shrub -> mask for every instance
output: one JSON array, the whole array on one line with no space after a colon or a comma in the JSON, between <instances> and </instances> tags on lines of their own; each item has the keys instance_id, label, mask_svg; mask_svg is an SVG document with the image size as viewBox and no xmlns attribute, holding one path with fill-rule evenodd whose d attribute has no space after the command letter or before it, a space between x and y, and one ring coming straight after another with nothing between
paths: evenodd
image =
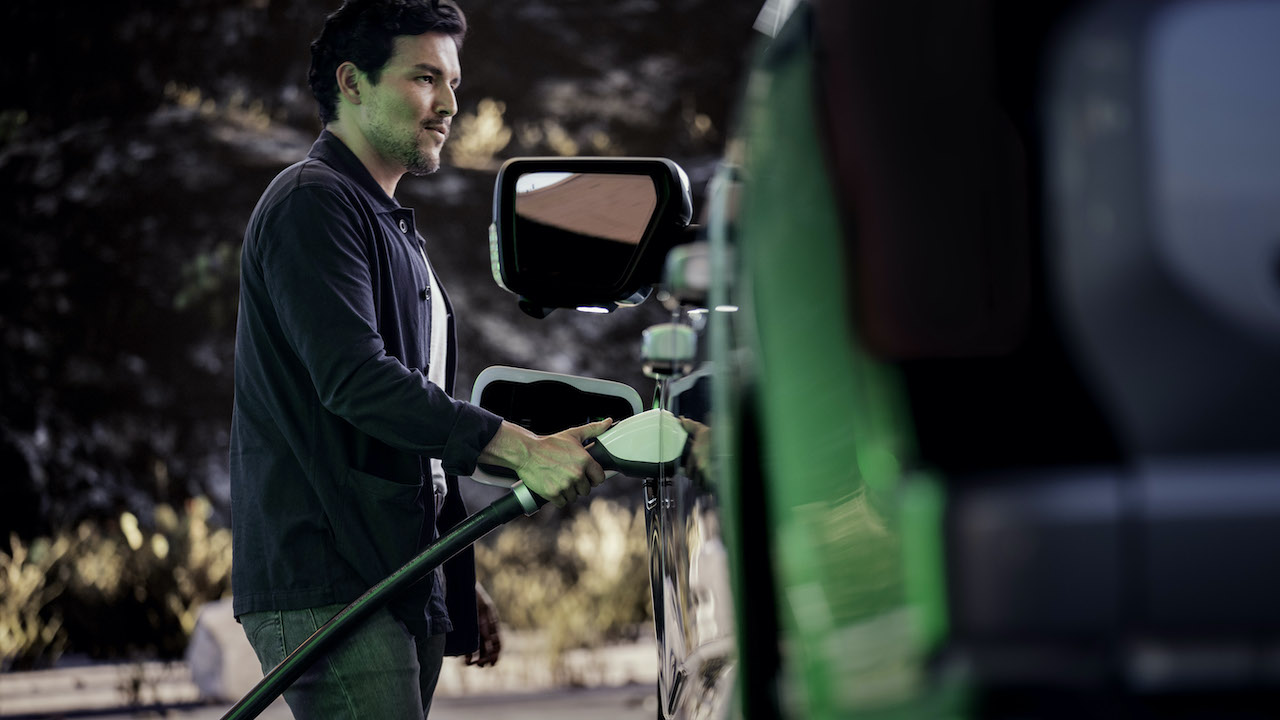
<instances>
[{"instance_id":1,"label":"shrub","mask_svg":"<svg viewBox=\"0 0 1280 720\"><path fill-rule=\"evenodd\" d=\"M66 635L58 615L49 611L49 606L64 590L56 581L51 582L50 571L67 552L71 542L64 536L52 542L40 538L27 547L15 534L11 534L8 552L0 551L0 673L15 667L27 667L56 659L66 645Z\"/></svg>"},{"instance_id":2,"label":"shrub","mask_svg":"<svg viewBox=\"0 0 1280 720\"><path fill-rule=\"evenodd\" d=\"M188 502L181 512L162 504L145 523L127 511L112 521L84 521L72 530L25 544L13 535L6 551L0 547L0 670L49 666L65 651L82 652L96 658L174 658L182 655L202 604L230 592L231 531L209 526L210 504L202 498ZM558 522L530 520L509 525L476 546L477 573L495 601L503 623L517 630L546 631L553 667L559 667L567 649L597 647L613 641L634 639L652 619L643 510L631 510L609 500L595 499L588 505L560 513Z\"/></svg>"},{"instance_id":3,"label":"shrub","mask_svg":"<svg viewBox=\"0 0 1280 720\"><path fill-rule=\"evenodd\" d=\"M631 510L607 500L594 499L585 510L579 509L558 525L533 522L512 523L476 547L478 577L492 596L503 622L517 630L543 630L548 631L553 667L568 649L599 646L611 641L634 638L652 617L644 517L642 509Z\"/></svg>"},{"instance_id":4,"label":"shrub","mask_svg":"<svg viewBox=\"0 0 1280 720\"><path fill-rule=\"evenodd\" d=\"M211 507L207 500L200 498L188 502L181 513L166 505L159 505L146 527L132 513L124 512L115 521L86 521L50 540L38 539L27 546L12 536L8 553L0 550L0 668L26 668L50 665L65 650L84 652L95 658L144 657L176 658L184 651L201 604L224 595L230 589L230 530L209 526Z\"/></svg>"}]
</instances>

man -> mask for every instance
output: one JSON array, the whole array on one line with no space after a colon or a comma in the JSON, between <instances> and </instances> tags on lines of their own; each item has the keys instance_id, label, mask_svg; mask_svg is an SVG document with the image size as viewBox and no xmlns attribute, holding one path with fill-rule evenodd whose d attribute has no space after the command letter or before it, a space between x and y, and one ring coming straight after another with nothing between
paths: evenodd
<instances>
[{"instance_id":1,"label":"man","mask_svg":"<svg viewBox=\"0 0 1280 720\"><path fill-rule=\"evenodd\" d=\"M603 481L603 472L581 445L608 427L608 420L542 438L450 396L455 360L452 310L428 262L427 245L415 228L414 212L393 199L403 173L435 172L455 114L461 73L458 54L467 25L457 7L433 0L349 0L329 18L312 47L310 82L325 129L305 160L285 170L269 185L249 221L243 249L231 448L234 609L266 672L339 610L465 516L455 475L470 474L478 461L513 468L530 489L561 507ZM469 662L487 664L496 660L496 623L481 598L481 617L491 620L479 653L473 560L467 552L393 602L296 682L284 695L297 718L394 718L425 717L444 654L467 654Z\"/></svg>"}]
</instances>

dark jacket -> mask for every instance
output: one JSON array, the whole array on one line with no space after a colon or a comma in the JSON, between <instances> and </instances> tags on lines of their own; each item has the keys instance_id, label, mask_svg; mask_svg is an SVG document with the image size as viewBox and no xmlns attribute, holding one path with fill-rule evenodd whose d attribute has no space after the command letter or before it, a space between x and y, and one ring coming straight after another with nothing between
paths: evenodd
<instances>
[{"instance_id":1,"label":"dark jacket","mask_svg":"<svg viewBox=\"0 0 1280 720\"><path fill-rule=\"evenodd\" d=\"M434 501L427 457L443 458L449 491L438 521L442 533L467 515L458 492L456 474L468 474L502 422L496 415L450 398L456 361L452 308L449 313L449 358L429 358L430 319L429 282L412 211L387 196L356 157L336 136L324 131L305 160L283 171L267 188L252 215L244 239L235 362L235 402L230 443L233 535L232 583L236 616L253 611L297 609L352 600L408 560L433 537ZM471 651L476 644L473 558L469 552L446 564L450 623L438 603L440 592L433 579L417 584L391 608L416 635L453 630L446 648L452 654ZM432 360L447 363L448 388L429 383L425 371Z\"/></svg>"}]
</instances>

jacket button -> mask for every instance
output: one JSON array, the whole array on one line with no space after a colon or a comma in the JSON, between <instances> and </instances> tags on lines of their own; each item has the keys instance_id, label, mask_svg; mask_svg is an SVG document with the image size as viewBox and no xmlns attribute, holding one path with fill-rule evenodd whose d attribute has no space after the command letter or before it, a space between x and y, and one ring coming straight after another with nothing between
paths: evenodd
<instances>
[{"instance_id":1,"label":"jacket button","mask_svg":"<svg viewBox=\"0 0 1280 720\"><path fill-rule=\"evenodd\" d=\"M403 219L399 219L399 227L402 233L408 233L408 227L407 222Z\"/></svg>"},{"instance_id":2,"label":"jacket button","mask_svg":"<svg viewBox=\"0 0 1280 720\"><path fill-rule=\"evenodd\" d=\"M425 287L421 290L420 295L423 300L427 300L430 296L429 287Z\"/></svg>"}]
</instances>

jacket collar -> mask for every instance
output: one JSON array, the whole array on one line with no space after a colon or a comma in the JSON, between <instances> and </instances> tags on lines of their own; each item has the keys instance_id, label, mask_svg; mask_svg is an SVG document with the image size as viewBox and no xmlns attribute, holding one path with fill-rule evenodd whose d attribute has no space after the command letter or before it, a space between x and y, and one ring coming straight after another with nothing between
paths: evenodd
<instances>
[{"instance_id":1,"label":"jacket collar","mask_svg":"<svg viewBox=\"0 0 1280 720\"><path fill-rule=\"evenodd\" d=\"M324 129L309 151L308 157L317 159L329 165L358 185L369 197L372 204L384 213L401 209L401 205L394 199L388 196L359 159L336 135Z\"/></svg>"}]
</instances>

